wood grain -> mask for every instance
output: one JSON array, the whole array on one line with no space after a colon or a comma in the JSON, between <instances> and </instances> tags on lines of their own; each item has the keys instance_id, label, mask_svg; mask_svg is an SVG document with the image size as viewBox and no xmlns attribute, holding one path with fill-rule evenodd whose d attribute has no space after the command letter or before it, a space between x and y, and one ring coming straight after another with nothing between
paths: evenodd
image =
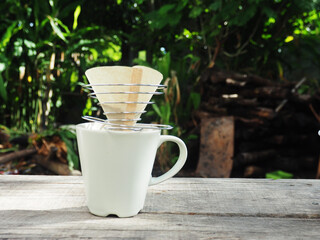
<instances>
[{"instance_id":1,"label":"wood grain","mask_svg":"<svg viewBox=\"0 0 320 240\"><path fill-rule=\"evenodd\" d=\"M231 172L233 164L234 144L234 117L218 117L216 118L208 118L202 119L201 124L201 128L200 153L198 165L196 171L196 175L203 177L214 177L218 178L225 177L225 178L230 177Z\"/></svg>"},{"instance_id":2,"label":"wood grain","mask_svg":"<svg viewBox=\"0 0 320 240\"><path fill-rule=\"evenodd\" d=\"M129 83L134 84L141 84L143 70L139 68L132 68L131 82ZM126 100L130 102L134 102L138 101L139 94L128 94L128 100ZM131 112L136 110L136 104L128 104L127 107L126 111ZM129 92L139 92L140 90L140 86L130 86Z\"/></svg>"},{"instance_id":3,"label":"wood grain","mask_svg":"<svg viewBox=\"0 0 320 240\"><path fill-rule=\"evenodd\" d=\"M319 235L318 227L320 222L319 221L304 219L296 219L241 217L221 217L200 215L162 214L157 215L151 214L139 214L137 217L122 219L110 217L104 218L99 218L85 212L80 212L74 211L70 214L62 214L65 212L70 212L68 208L63 211L22 211L6 212L1 219L5 218L8 220L0 220L0 238L28 238L32 239L39 238L84 238L99 239L103 238L130 239L300 239L316 239Z\"/></svg>"},{"instance_id":4,"label":"wood grain","mask_svg":"<svg viewBox=\"0 0 320 240\"><path fill-rule=\"evenodd\" d=\"M52 239L62 238L123 239L317 239L320 234L320 182L316 180L285 180L247 179L212 179L190 178L175 178L161 184L149 188L144 209L135 217L122 219L114 217L103 218L94 216L88 212L85 200L82 177L68 176L0 176L0 238L25 238L34 239L41 238Z\"/></svg>"}]
</instances>

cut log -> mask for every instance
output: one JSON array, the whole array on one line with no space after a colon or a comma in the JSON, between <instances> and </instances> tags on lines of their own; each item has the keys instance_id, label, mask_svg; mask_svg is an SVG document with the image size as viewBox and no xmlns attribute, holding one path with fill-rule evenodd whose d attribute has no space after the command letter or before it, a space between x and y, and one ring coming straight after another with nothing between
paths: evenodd
<instances>
[{"instance_id":1,"label":"cut log","mask_svg":"<svg viewBox=\"0 0 320 240\"><path fill-rule=\"evenodd\" d=\"M3 164L16 159L28 156L36 153L38 151L34 148L30 148L32 149L25 149L18 151L17 151L0 156L0 164Z\"/></svg>"},{"instance_id":2,"label":"cut log","mask_svg":"<svg viewBox=\"0 0 320 240\"><path fill-rule=\"evenodd\" d=\"M286 157L284 156L279 156L272 160L272 166L277 169L279 169L290 172L295 172L303 169L306 170L315 170L317 167L317 160L319 160L315 157L309 156Z\"/></svg>"},{"instance_id":3,"label":"cut log","mask_svg":"<svg viewBox=\"0 0 320 240\"><path fill-rule=\"evenodd\" d=\"M258 105L257 99L256 98L250 99L245 99L241 97L234 97L231 95L222 95L222 97L210 97L209 102L212 104L216 104L220 107L239 107L237 106L246 107L257 107Z\"/></svg>"},{"instance_id":4,"label":"cut log","mask_svg":"<svg viewBox=\"0 0 320 240\"><path fill-rule=\"evenodd\" d=\"M266 172L263 168L257 166L253 166L249 165L251 166L247 166L244 171L244 177L247 178L251 177L252 178L262 177L264 176Z\"/></svg>"},{"instance_id":5,"label":"cut log","mask_svg":"<svg viewBox=\"0 0 320 240\"><path fill-rule=\"evenodd\" d=\"M265 144L280 145L291 145L289 146L295 145L299 145L306 149L309 147L314 145L315 147L318 143L317 138L319 137L318 136L314 134L297 134L293 133L291 134L281 135L277 135L271 136L267 138L264 138L263 141Z\"/></svg>"},{"instance_id":6,"label":"cut log","mask_svg":"<svg viewBox=\"0 0 320 240\"><path fill-rule=\"evenodd\" d=\"M252 128L238 128L235 134L235 138L236 137L238 141L247 140L252 140L256 141L264 138L270 136L270 130L264 126L260 127Z\"/></svg>"},{"instance_id":7,"label":"cut log","mask_svg":"<svg viewBox=\"0 0 320 240\"><path fill-rule=\"evenodd\" d=\"M261 98L282 99L284 99L288 97L290 92L290 90L282 87L269 86L267 87L257 87L253 89L244 89L239 91L238 94L245 97L252 98L258 97Z\"/></svg>"},{"instance_id":8,"label":"cut log","mask_svg":"<svg viewBox=\"0 0 320 240\"><path fill-rule=\"evenodd\" d=\"M227 78L226 80L226 84L237 86L241 87L245 86L247 82L245 81L238 81L231 78Z\"/></svg>"},{"instance_id":9,"label":"cut log","mask_svg":"<svg viewBox=\"0 0 320 240\"><path fill-rule=\"evenodd\" d=\"M235 141L233 174L240 172L246 176L255 176L255 167L264 167L269 171L281 169L293 172L297 177L302 176L298 171L314 171L313 176L315 176L317 167L315 159L319 156L320 137L316 134L319 130L320 114L320 90L317 90L313 95L308 94L302 95L297 93L298 88L306 81L306 77L297 82L280 82L272 81L259 76L247 74L241 74L223 70L214 67L205 71L201 77L202 94L202 102L198 111L201 112L195 119L199 121L209 116L214 118L229 116L235 117ZM205 147L202 151L208 151ZM320 162L318 171L320 172ZM320 173L316 175L320 177Z\"/></svg>"},{"instance_id":10,"label":"cut log","mask_svg":"<svg viewBox=\"0 0 320 240\"><path fill-rule=\"evenodd\" d=\"M262 141L252 140L254 141L240 141L237 145L236 147L237 151L242 152L246 152L259 151L265 149L266 149L266 144Z\"/></svg>"},{"instance_id":11,"label":"cut log","mask_svg":"<svg viewBox=\"0 0 320 240\"><path fill-rule=\"evenodd\" d=\"M35 162L46 168L52 172L59 175L81 175L81 173L79 171L75 170L70 170L68 165L60 162L52 161L46 156L37 154L34 156Z\"/></svg>"},{"instance_id":12,"label":"cut log","mask_svg":"<svg viewBox=\"0 0 320 240\"><path fill-rule=\"evenodd\" d=\"M319 155L318 162L318 166L316 175L316 179L320 179L320 157Z\"/></svg>"},{"instance_id":13,"label":"cut log","mask_svg":"<svg viewBox=\"0 0 320 240\"><path fill-rule=\"evenodd\" d=\"M5 132L0 129L0 144L5 144L9 142L9 140L10 136Z\"/></svg>"},{"instance_id":14,"label":"cut log","mask_svg":"<svg viewBox=\"0 0 320 240\"><path fill-rule=\"evenodd\" d=\"M273 81L272 81L269 79L264 78L257 75L250 74L249 76L248 74L248 82L255 85L262 86L273 86L278 84Z\"/></svg>"},{"instance_id":15,"label":"cut log","mask_svg":"<svg viewBox=\"0 0 320 240\"><path fill-rule=\"evenodd\" d=\"M248 111L248 113L253 115L256 116L269 119L273 119L275 116L275 111L272 109L265 108L259 107L254 110Z\"/></svg>"},{"instance_id":16,"label":"cut log","mask_svg":"<svg viewBox=\"0 0 320 240\"><path fill-rule=\"evenodd\" d=\"M230 177L231 172L233 164L234 140L234 117L220 117L218 118L213 118L203 119L201 123L200 155L198 164L196 172L196 175L204 177Z\"/></svg>"},{"instance_id":17,"label":"cut log","mask_svg":"<svg viewBox=\"0 0 320 240\"><path fill-rule=\"evenodd\" d=\"M255 126L260 126L265 123L264 122L262 119L256 118L247 118L239 117L235 117L236 122L239 121L243 124L248 125L246 126L250 126L253 127L251 126L257 127Z\"/></svg>"},{"instance_id":18,"label":"cut log","mask_svg":"<svg viewBox=\"0 0 320 240\"><path fill-rule=\"evenodd\" d=\"M224 94L236 94L244 98L261 98L259 99L267 98L275 100L282 100L287 98L292 95L291 94L290 90L282 87L271 86L267 87L243 88L238 89L240 88L233 86L234 87L218 86L208 86L207 89L210 94L207 95L209 96L214 96L218 97L223 95Z\"/></svg>"},{"instance_id":19,"label":"cut log","mask_svg":"<svg viewBox=\"0 0 320 240\"><path fill-rule=\"evenodd\" d=\"M254 152L243 152L239 154L235 157L234 165L238 166L241 165L247 165L261 161L266 160L271 158L271 159L275 157L277 152L273 149L268 149L270 150L266 150Z\"/></svg>"},{"instance_id":20,"label":"cut log","mask_svg":"<svg viewBox=\"0 0 320 240\"><path fill-rule=\"evenodd\" d=\"M212 104L205 102L202 103L202 108L207 111L215 114L223 115L227 115L227 109L225 108L220 108Z\"/></svg>"},{"instance_id":21,"label":"cut log","mask_svg":"<svg viewBox=\"0 0 320 240\"><path fill-rule=\"evenodd\" d=\"M227 78L231 78L235 81L248 83L255 85L262 86L273 86L277 84L269 79L264 78L256 75L250 74L243 74L224 70L220 70L214 67L215 68L209 68L205 71L203 73L201 77L201 82L208 82L216 84L219 83L224 82Z\"/></svg>"},{"instance_id":22,"label":"cut log","mask_svg":"<svg viewBox=\"0 0 320 240\"><path fill-rule=\"evenodd\" d=\"M274 118L276 115L273 109L260 107L254 108L239 107L241 106L237 107L227 108L226 112L227 110L228 115L236 116L246 118L250 118L248 117L254 118L271 119L269 120L274 119ZM214 106L210 109L214 109L215 106Z\"/></svg>"}]
</instances>

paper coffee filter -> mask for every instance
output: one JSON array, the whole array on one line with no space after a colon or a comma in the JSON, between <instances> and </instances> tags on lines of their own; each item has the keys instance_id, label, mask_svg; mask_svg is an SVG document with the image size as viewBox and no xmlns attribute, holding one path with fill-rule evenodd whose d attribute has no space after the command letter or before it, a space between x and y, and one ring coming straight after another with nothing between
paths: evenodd
<instances>
[{"instance_id":1,"label":"paper coffee filter","mask_svg":"<svg viewBox=\"0 0 320 240\"><path fill-rule=\"evenodd\" d=\"M124 92L150 92L154 93L158 88L155 86L97 86L100 84L146 84L159 85L163 77L161 73L151 68L143 66L126 67L122 66L105 66L101 67L96 67L89 69L85 72L89 82L92 86L94 92L110 123L129 125L133 126L137 123L135 119L138 119L147 106L146 102L149 102L153 94L145 94L141 93L137 94L123 93ZM145 102L144 104L134 103L115 103L118 102ZM137 113L123 113L125 112L139 112ZM124 119L124 121L119 121L119 119ZM114 92L110 94L102 94L105 93L109 93Z\"/></svg>"}]
</instances>

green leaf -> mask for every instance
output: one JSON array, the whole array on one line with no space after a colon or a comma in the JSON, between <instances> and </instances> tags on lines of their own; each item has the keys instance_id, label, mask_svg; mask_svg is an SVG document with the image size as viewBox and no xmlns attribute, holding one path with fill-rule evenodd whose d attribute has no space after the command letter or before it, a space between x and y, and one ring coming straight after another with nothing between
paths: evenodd
<instances>
[{"instance_id":1,"label":"green leaf","mask_svg":"<svg viewBox=\"0 0 320 240\"><path fill-rule=\"evenodd\" d=\"M24 44L28 49L32 49L36 48L36 44L33 42L26 39L25 38L23 42Z\"/></svg>"},{"instance_id":2,"label":"green leaf","mask_svg":"<svg viewBox=\"0 0 320 240\"><path fill-rule=\"evenodd\" d=\"M266 173L266 178L275 179L289 179L293 178L293 174L289 173L279 170L278 171L270 172L271 173Z\"/></svg>"},{"instance_id":3,"label":"green leaf","mask_svg":"<svg viewBox=\"0 0 320 240\"><path fill-rule=\"evenodd\" d=\"M290 42L290 41L294 40L294 37L292 36L287 36L285 40L283 41L286 43Z\"/></svg>"},{"instance_id":4,"label":"green leaf","mask_svg":"<svg viewBox=\"0 0 320 240\"><path fill-rule=\"evenodd\" d=\"M66 55L70 54L76 50L81 51L81 48L85 46L93 46L94 44L98 45L100 41L100 39L96 39L92 40L88 39L82 39L78 42L73 44L68 48L67 47Z\"/></svg>"},{"instance_id":5,"label":"green leaf","mask_svg":"<svg viewBox=\"0 0 320 240\"><path fill-rule=\"evenodd\" d=\"M79 160L78 156L75 151L74 148L72 141L70 139L70 134L72 134L72 139L75 139L74 134L69 131L65 130L66 131L61 131L60 130L59 135L63 141L64 142L65 142L67 149L67 158L68 164L70 169L79 169Z\"/></svg>"},{"instance_id":6,"label":"green leaf","mask_svg":"<svg viewBox=\"0 0 320 240\"><path fill-rule=\"evenodd\" d=\"M1 73L0 74L0 96L5 100L3 101L7 101L7 93L6 89Z\"/></svg>"},{"instance_id":7,"label":"green leaf","mask_svg":"<svg viewBox=\"0 0 320 240\"><path fill-rule=\"evenodd\" d=\"M179 12L184 9L188 2L188 0L181 0L183 1L179 1L178 5L175 7L175 11L178 12Z\"/></svg>"},{"instance_id":8,"label":"green leaf","mask_svg":"<svg viewBox=\"0 0 320 240\"><path fill-rule=\"evenodd\" d=\"M82 37L80 36L85 35L89 33L90 31L99 30L100 27L98 26L91 26L93 27L78 28L78 30L73 34L76 34L78 37Z\"/></svg>"},{"instance_id":9,"label":"green leaf","mask_svg":"<svg viewBox=\"0 0 320 240\"><path fill-rule=\"evenodd\" d=\"M73 71L70 78L71 87L70 91L71 89L71 92L73 92L77 84L78 80L78 72L74 71Z\"/></svg>"},{"instance_id":10,"label":"green leaf","mask_svg":"<svg viewBox=\"0 0 320 240\"><path fill-rule=\"evenodd\" d=\"M222 0L217 0L219 1L216 1L209 6L209 9L216 11L220 9L222 4L221 1Z\"/></svg>"},{"instance_id":11,"label":"green leaf","mask_svg":"<svg viewBox=\"0 0 320 240\"><path fill-rule=\"evenodd\" d=\"M13 151L15 151L19 150L19 145L15 145L12 147L8 148L0 149L0 153L5 153Z\"/></svg>"},{"instance_id":12,"label":"green leaf","mask_svg":"<svg viewBox=\"0 0 320 240\"><path fill-rule=\"evenodd\" d=\"M116 62L114 61L119 61L121 58L121 46L115 44L111 42L109 43L109 47L104 50L103 51L103 55L108 57L109 58L113 61Z\"/></svg>"},{"instance_id":13,"label":"green leaf","mask_svg":"<svg viewBox=\"0 0 320 240\"><path fill-rule=\"evenodd\" d=\"M262 13L264 13L267 17L275 19L277 17L277 13L273 10L270 8L266 6L265 5L262 9Z\"/></svg>"},{"instance_id":14,"label":"green leaf","mask_svg":"<svg viewBox=\"0 0 320 240\"><path fill-rule=\"evenodd\" d=\"M169 77L171 60L171 55L169 51L168 53L166 53L163 57L158 59L157 63L158 67L158 70L163 74L163 78L165 79Z\"/></svg>"},{"instance_id":15,"label":"green leaf","mask_svg":"<svg viewBox=\"0 0 320 240\"><path fill-rule=\"evenodd\" d=\"M159 115L161 119L161 123L164 124L168 124L170 123L171 111L171 107L169 103L170 102L166 102L166 104L165 105L161 105L159 109L158 106L151 105L155 108L154 109L158 115Z\"/></svg>"},{"instance_id":16,"label":"green leaf","mask_svg":"<svg viewBox=\"0 0 320 240\"><path fill-rule=\"evenodd\" d=\"M190 53L191 54L187 54L184 58L184 59L188 59L193 63L194 63L200 60L200 57L194 55Z\"/></svg>"},{"instance_id":17,"label":"green leaf","mask_svg":"<svg viewBox=\"0 0 320 240\"><path fill-rule=\"evenodd\" d=\"M58 24L59 25L65 30L65 32L69 34L70 32L69 28L60 20L56 18L54 19Z\"/></svg>"},{"instance_id":18,"label":"green leaf","mask_svg":"<svg viewBox=\"0 0 320 240\"><path fill-rule=\"evenodd\" d=\"M167 118L163 119L166 121L163 123L168 124L170 123L171 112L172 113L170 104L168 101L164 107L165 113L166 113L165 117Z\"/></svg>"},{"instance_id":19,"label":"green leaf","mask_svg":"<svg viewBox=\"0 0 320 240\"><path fill-rule=\"evenodd\" d=\"M175 4L167 4L163 6L157 11L154 11L146 15L147 19L151 20L151 22L150 26L153 28L157 29L161 29L167 25L173 26L177 25L180 20L182 16L181 12L171 11L172 10L176 10L177 5Z\"/></svg>"},{"instance_id":20,"label":"green leaf","mask_svg":"<svg viewBox=\"0 0 320 240\"><path fill-rule=\"evenodd\" d=\"M6 69L6 64L2 62L0 62L0 73ZM2 57L0 54L0 58ZM1 61L2 60L0 60L0 61Z\"/></svg>"},{"instance_id":21,"label":"green leaf","mask_svg":"<svg viewBox=\"0 0 320 240\"><path fill-rule=\"evenodd\" d=\"M67 40L64 35L60 28L59 27L51 16L48 16L49 21L50 19L50 24L53 30L58 36L61 39L65 42L67 42Z\"/></svg>"},{"instance_id":22,"label":"green leaf","mask_svg":"<svg viewBox=\"0 0 320 240\"><path fill-rule=\"evenodd\" d=\"M47 23L49 20L50 19L46 18L45 19L41 21L39 30L43 28Z\"/></svg>"},{"instance_id":23,"label":"green leaf","mask_svg":"<svg viewBox=\"0 0 320 240\"><path fill-rule=\"evenodd\" d=\"M14 30L18 23L18 21L14 21L6 30L6 31L3 36L0 43L0 49L5 48L6 46L9 42L11 38L14 33Z\"/></svg>"},{"instance_id":24,"label":"green leaf","mask_svg":"<svg viewBox=\"0 0 320 240\"><path fill-rule=\"evenodd\" d=\"M35 0L34 3L33 12L35 21L35 25L36 29L38 28L39 24L39 12L40 14L39 7L39 0Z\"/></svg>"},{"instance_id":25,"label":"green leaf","mask_svg":"<svg viewBox=\"0 0 320 240\"><path fill-rule=\"evenodd\" d=\"M164 17L158 14L159 13L155 11L153 12L152 12L148 14L147 15L147 19L149 19L151 20L150 27L154 29L161 29L168 24L168 20Z\"/></svg>"},{"instance_id":26,"label":"green leaf","mask_svg":"<svg viewBox=\"0 0 320 240\"><path fill-rule=\"evenodd\" d=\"M180 20L181 20L182 14L180 13L178 14L173 14L169 15L168 19L167 17L168 21L168 24L172 27L173 27L179 24Z\"/></svg>"},{"instance_id":27,"label":"green leaf","mask_svg":"<svg viewBox=\"0 0 320 240\"><path fill-rule=\"evenodd\" d=\"M60 3L61 6L59 6L59 11L58 15L54 15L59 17L59 19L70 19L70 20L66 20L67 22L72 24L72 22L73 21L70 18L70 16L73 15L74 11L75 11L76 7L82 3L83 3L83 0L79 0L81 1L68 1L69 2L71 3L67 3L68 2L66 1L64 1L62 2L66 2L64 5L63 3L63 7Z\"/></svg>"},{"instance_id":28,"label":"green leaf","mask_svg":"<svg viewBox=\"0 0 320 240\"><path fill-rule=\"evenodd\" d=\"M74 12L74 16L73 29L74 31L77 27L78 23L78 18L80 14L81 10L81 6L79 5L78 5Z\"/></svg>"},{"instance_id":29,"label":"green leaf","mask_svg":"<svg viewBox=\"0 0 320 240\"><path fill-rule=\"evenodd\" d=\"M242 26L246 25L248 21L249 21L254 17L257 12L257 6L253 4L252 3L249 7L245 8L244 12L242 14L238 14L231 19L230 18L229 25L229 26L234 25L238 26Z\"/></svg>"},{"instance_id":30,"label":"green leaf","mask_svg":"<svg viewBox=\"0 0 320 240\"><path fill-rule=\"evenodd\" d=\"M136 58L132 61L134 62L132 63L143 66L152 67L151 64L148 63L148 62L138 58Z\"/></svg>"},{"instance_id":31,"label":"green leaf","mask_svg":"<svg viewBox=\"0 0 320 240\"><path fill-rule=\"evenodd\" d=\"M203 9L202 7L198 6L197 6L193 8L189 14L190 19L191 18L195 18L197 17L202 13Z\"/></svg>"},{"instance_id":32,"label":"green leaf","mask_svg":"<svg viewBox=\"0 0 320 240\"><path fill-rule=\"evenodd\" d=\"M189 136L188 134L187 140L195 140L199 138L199 136L195 134L190 134Z\"/></svg>"},{"instance_id":33,"label":"green leaf","mask_svg":"<svg viewBox=\"0 0 320 240\"><path fill-rule=\"evenodd\" d=\"M190 95L190 97L192 101L194 109L198 109L200 105L201 101L201 97L200 93L192 92Z\"/></svg>"},{"instance_id":34,"label":"green leaf","mask_svg":"<svg viewBox=\"0 0 320 240\"><path fill-rule=\"evenodd\" d=\"M98 55L99 55L97 50L94 48L90 48L89 51L90 51L92 55L93 61L96 61L98 59Z\"/></svg>"},{"instance_id":35,"label":"green leaf","mask_svg":"<svg viewBox=\"0 0 320 240\"><path fill-rule=\"evenodd\" d=\"M158 14L163 15L168 14L166 13L177 6L174 4L165 4L167 5L163 5L158 11Z\"/></svg>"},{"instance_id":36,"label":"green leaf","mask_svg":"<svg viewBox=\"0 0 320 240\"><path fill-rule=\"evenodd\" d=\"M221 9L221 13L217 15L221 16L220 17L220 20L226 21L227 20L231 20L233 16L235 16L237 14L238 10L238 5L233 2L235 1L226 1Z\"/></svg>"},{"instance_id":37,"label":"green leaf","mask_svg":"<svg viewBox=\"0 0 320 240\"><path fill-rule=\"evenodd\" d=\"M52 8L54 8L55 3L54 0L49 0L49 3Z\"/></svg>"},{"instance_id":38,"label":"green leaf","mask_svg":"<svg viewBox=\"0 0 320 240\"><path fill-rule=\"evenodd\" d=\"M156 104L152 104L152 107L153 109L157 114L160 118L162 118L162 114L159 108Z\"/></svg>"},{"instance_id":39,"label":"green leaf","mask_svg":"<svg viewBox=\"0 0 320 240\"><path fill-rule=\"evenodd\" d=\"M146 54L147 56L146 52L147 54L146 50L142 50L138 52L138 58L144 61L146 61Z\"/></svg>"},{"instance_id":40,"label":"green leaf","mask_svg":"<svg viewBox=\"0 0 320 240\"><path fill-rule=\"evenodd\" d=\"M83 112L82 114L85 115L92 115L92 103L91 98L88 98L86 104L85 109L84 107Z\"/></svg>"}]
</instances>

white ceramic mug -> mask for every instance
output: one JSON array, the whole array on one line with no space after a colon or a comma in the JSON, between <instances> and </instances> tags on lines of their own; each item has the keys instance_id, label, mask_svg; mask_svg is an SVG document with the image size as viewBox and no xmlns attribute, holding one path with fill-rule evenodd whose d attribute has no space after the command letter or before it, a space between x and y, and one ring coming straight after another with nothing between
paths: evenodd
<instances>
[{"instance_id":1,"label":"white ceramic mug","mask_svg":"<svg viewBox=\"0 0 320 240\"><path fill-rule=\"evenodd\" d=\"M143 208L148 186L160 183L175 175L183 166L187 157L187 149L183 141L177 137L165 135L160 135L160 130L156 129L155 130L145 129L141 131L118 131L105 129L103 124L90 122L76 125L77 138L82 172L84 179L87 204L90 212L95 215L102 216L107 216L113 214L119 217L128 217L136 215ZM175 165L166 173L158 177L151 177L152 170L156 154L157 149L162 143L167 141L175 142L179 148L179 157Z\"/></svg>"}]
</instances>

